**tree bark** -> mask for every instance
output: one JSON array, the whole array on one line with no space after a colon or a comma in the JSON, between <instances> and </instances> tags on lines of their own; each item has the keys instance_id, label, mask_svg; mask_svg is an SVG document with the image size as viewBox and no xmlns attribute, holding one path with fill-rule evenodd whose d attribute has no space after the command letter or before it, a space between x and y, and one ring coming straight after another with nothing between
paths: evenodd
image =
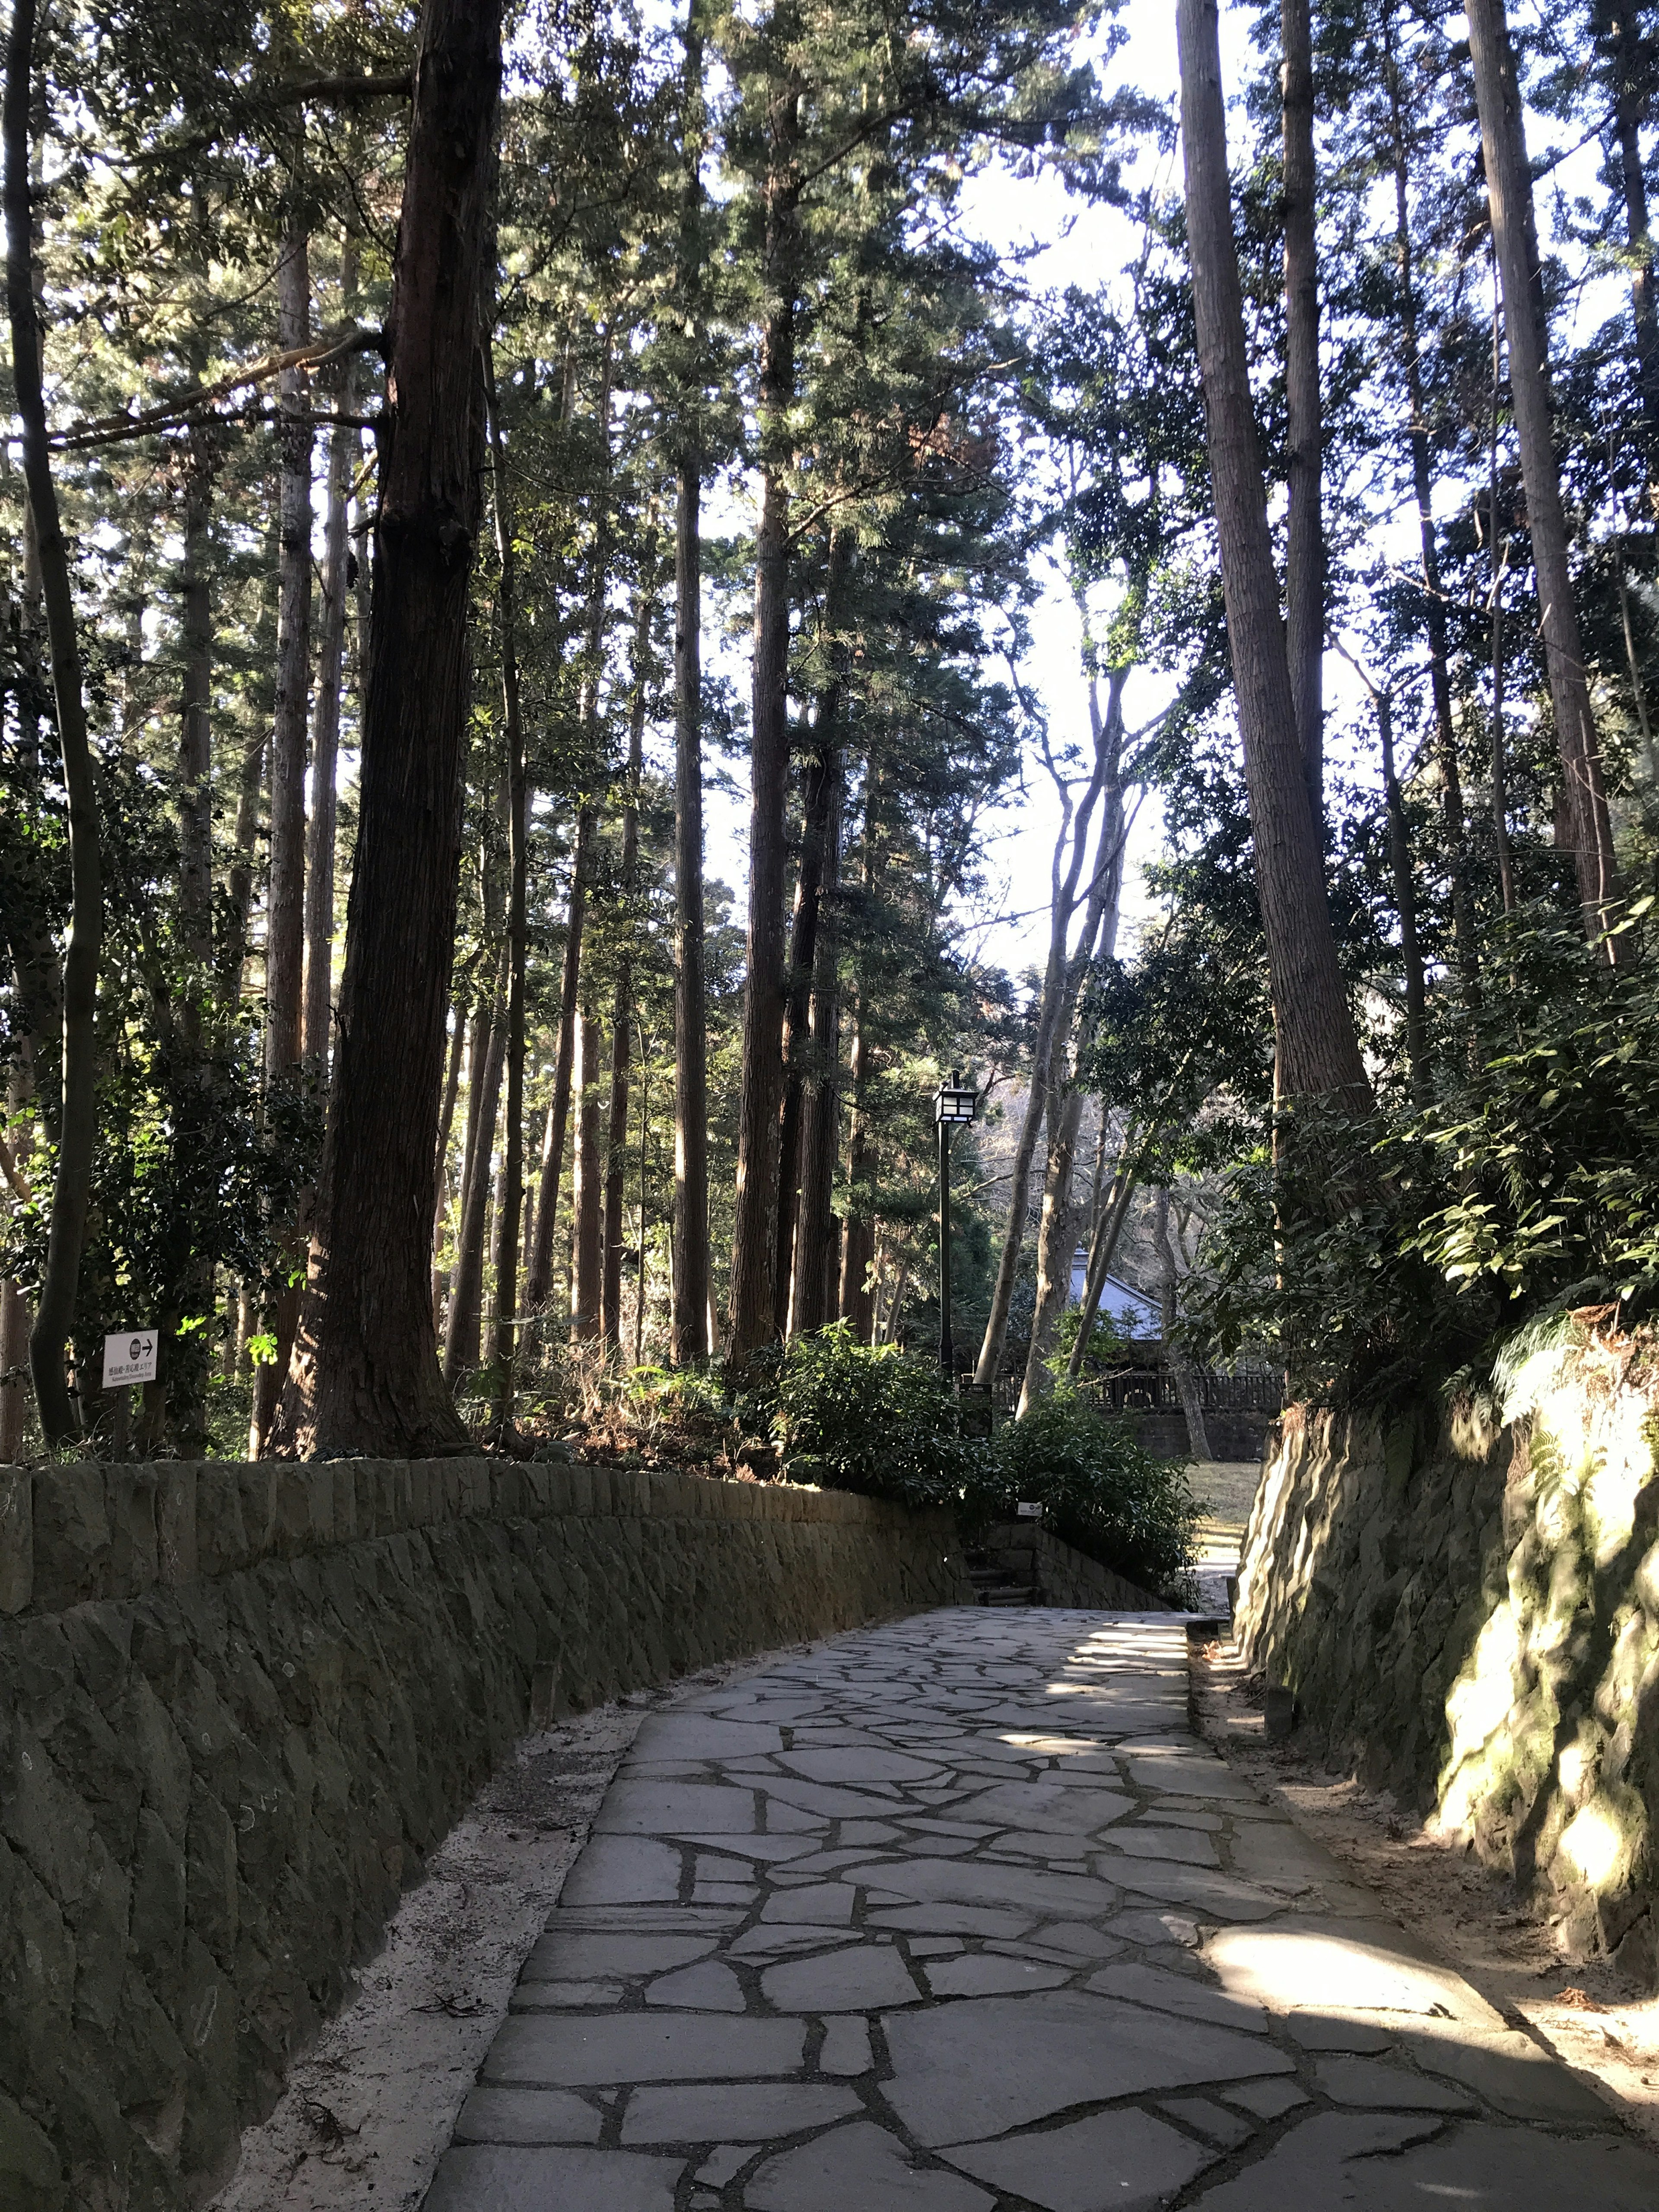
<instances>
[{"instance_id":1,"label":"tree bark","mask_svg":"<svg viewBox=\"0 0 1659 2212\"><path fill-rule=\"evenodd\" d=\"M576 1074L577 1127L573 1167L572 1208L573 1227L570 1335L574 1340L598 1338L600 1327L601 1289L602 1194L599 1146L602 1040L599 1025L585 1007L580 1014Z\"/></svg>"},{"instance_id":2,"label":"tree bark","mask_svg":"<svg viewBox=\"0 0 1659 2212\"><path fill-rule=\"evenodd\" d=\"M802 1127L807 1088L811 1078L809 1028L830 820L839 811L840 753L835 733L836 702L826 700L816 736L817 756L809 765L805 782L802 847L786 973L783 1097L780 1109L776 1255L775 1264L775 1334L781 1339L787 1328L802 1170Z\"/></svg>"},{"instance_id":3,"label":"tree bark","mask_svg":"<svg viewBox=\"0 0 1659 2212\"><path fill-rule=\"evenodd\" d=\"M14 0L8 45L3 110L4 196L7 240L7 287L14 382L28 507L39 556L63 771L67 793L71 897L70 926L62 971L63 1047L57 1154L49 1217L47 1255L30 1340L30 1364L45 1438L50 1446L71 1441L79 1425L68 1387L64 1355L74 1322L97 1129L95 1014L103 920L102 874L91 754L87 735L82 672L68 555L51 471L41 369L41 333L34 292L29 145L35 0Z\"/></svg>"},{"instance_id":4,"label":"tree bark","mask_svg":"<svg viewBox=\"0 0 1659 2212\"><path fill-rule=\"evenodd\" d=\"M628 1234L623 1206L628 1138L629 1057L635 1016L633 961L625 939L618 962L614 993L605 1161L599 1331L606 1347L620 1347L622 1334L622 1265ZM654 615L656 549L654 520L641 551L641 574L634 647L633 694L630 704L620 889L626 912L625 929L633 928L632 904L638 887L638 804L647 708L651 624Z\"/></svg>"},{"instance_id":5,"label":"tree bark","mask_svg":"<svg viewBox=\"0 0 1659 2212\"><path fill-rule=\"evenodd\" d=\"M1301 738L1310 809L1322 840L1322 666L1325 628L1326 557L1322 523L1322 422L1320 374L1315 107L1310 0L1282 0L1282 117L1285 209L1284 272L1288 459L1285 594L1287 649L1295 720Z\"/></svg>"},{"instance_id":6,"label":"tree bark","mask_svg":"<svg viewBox=\"0 0 1659 2212\"><path fill-rule=\"evenodd\" d=\"M676 1364L698 1363L709 1356L710 1267L708 1210L705 929L701 731L701 598L700 507L702 457L700 423L687 421L677 470L674 681L675 714L675 1054L672 1356ZM701 161L704 145L703 48L698 0L688 0L684 39L682 178L678 287L694 343L700 340L702 267Z\"/></svg>"},{"instance_id":7,"label":"tree bark","mask_svg":"<svg viewBox=\"0 0 1659 2212\"><path fill-rule=\"evenodd\" d=\"M1424 578L1425 625L1429 644L1430 673L1445 834L1449 850L1454 944L1465 996L1472 1002L1479 989L1479 962L1468 874L1464 805L1450 686L1448 625L1432 504L1432 473L1420 339L1414 252L1410 226L1408 145L1393 33L1393 7L1383 9L1382 30L1391 122L1391 149L1395 190L1401 326L1410 418L1407 435Z\"/></svg>"},{"instance_id":8,"label":"tree bark","mask_svg":"<svg viewBox=\"0 0 1659 2212\"><path fill-rule=\"evenodd\" d=\"M199 426L190 435L184 499L181 624L184 654L179 754L179 937L190 969L180 1014L184 1035L192 1046L201 1036L204 1000L211 990L213 963L211 690L213 637L210 532L214 467L210 433Z\"/></svg>"},{"instance_id":9,"label":"tree bark","mask_svg":"<svg viewBox=\"0 0 1659 2212\"><path fill-rule=\"evenodd\" d=\"M529 799L516 635L517 598L513 504L501 434L490 341L485 333L484 356L499 580L502 696L507 740L509 868L506 1045L507 1100L501 1194L497 1214L493 1269L495 1289L490 1348L496 1434L504 1438L514 1430L517 1338L517 1274L524 1188L523 1176Z\"/></svg>"},{"instance_id":10,"label":"tree bark","mask_svg":"<svg viewBox=\"0 0 1659 2212\"><path fill-rule=\"evenodd\" d=\"M306 1299L276 1432L279 1449L299 1456L355 1449L375 1455L421 1456L468 1441L439 1370L428 1272L434 1195L434 1161L453 942L460 819L460 763L468 698L467 611L479 514L483 422L477 363L495 167L494 135L501 81L501 11L488 0L425 0L419 37L404 191L393 277L374 591L370 690L363 732L360 806L329 1117Z\"/></svg>"},{"instance_id":11,"label":"tree bark","mask_svg":"<svg viewBox=\"0 0 1659 2212\"><path fill-rule=\"evenodd\" d=\"M869 1068L869 1045L863 1012L861 992L854 990L849 1069L851 1098L847 1199L842 1223L841 1263L836 1303L837 1318L848 1323L857 1341L874 1342L875 1310L869 1276L874 1257L873 1224L861 1208L866 1201L863 1196L876 1164L868 1140L865 1093Z\"/></svg>"},{"instance_id":12,"label":"tree bark","mask_svg":"<svg viewBox=\"0 0 1659 2212\"><path fill-rule=\"evenodd\" d=\"M325 1076L331 1044L331 985L337 808L336 787L349 584L348 506L359 440L355 428L336 427L330 445L322 585L322 605L312 742L311 795L305 866L305 933L302 1044L304 1060L319 1078ZM341 283L348 312L355 312L357 282L357 240L348 232L342 251ZM354 356L347 356L338 386L338 410L351 413L355 398Z\"/></svg>"},{"instance_id":13,"label":"tree bark","mask_svg":"<svg viewBox=\"0 0 1659 2212\"><path fill-rule=\"evenodd\" d=\"M1492 229L1501 272L1511 388L1562 776L1563 824L1572 855L1585 928L1608 963L1623 963L1635 957L1633 939L1605 934L1620 917L1622 903L1599 744L1591 709L1568 556L1567 526L1551 422L1547 335L1536 303L1540 277L1522 108L1502 0L1468 0L1467 13Z\"/></svg>"},{"instance_id":14,"label":"tree bark","mask_svg":"<svg viewBox=\"0 0 1659 2212\"><path fill-rule=\"evenodd\" d=\"M452 1391L460 1376L480 1365L485 1227L508 1027L502 1017L499 982L491 1001L482 1071L475 1071L476 1100L469 1099L469 1157L452 1279L443 1362L444 1380Z\"/></svg>"},{"instance_id":15,"label":"tree bark","mask_svg":"<svg viewBox=\"0 0 1659 2212\"><path fill-rule=\"evenodd\" d=\"M306 918L306 775L310 672L313 437L308 374L291 368L278 378L278 434L281 454L276 687L271 742L270 867L266 910L264 1087L268 1097L301 1062ZM255 1368L248 1456L263 1456L285 1379L301 1304L301 1285L283 1282L271 1297L269 1316L277 1357ZM310 312L307 239L296 225L284 238L276 271L278 346L285 353L304 346L309 339ZM299 1221L287 1224L288 1232L305 1230L310 1194L301 1196Z\"/></svg>"},{"instance_id":16,"label":"tree bark","mask_svg":"<svg viewBox=\"0 0 1659 2212\"><path fill-rule=\"evenodd\" d=\"M1646 75L1651 61L1644 52L1640 17L1632 0L1598 0L1597 33L1606 57L1612 84L1629 248L1632 312L1641 397L1649 452L1650 489L1659 471L1659 308L1656 305L1652 246L1640 131L1646 118Z\"/></svg>"},{"instance_id":17,"label":"tree bark","mask_svg":"<svg viewBox=\"0 0 1659 2212\"><path fill-rule=\"evenodd\" d=\"M767 94L763 280L767 302L760 356L759 398L762 511L757 538L752 666L750 835L746 983L743 1006L728 1364L739 1375L752 1353L773 1337L785 991L784 907L789 735L787 705L790 593L790 415L794 398L800 177L798 164L801 85L788 52L793 9L780 5L771 22L777 53Z\"/></svg>"},{"instance_id":18,"label":"tree bark","mask_svg":"<svg viewBox=\"0 0 1659 2212\"><path fill-rule=\"evenodd\" d=\"M675 879L676 898L673 1274L672 1358L679 1364L708 1358L710 1290L708 1205L705 924L702 795L701 672L700 454L684 454L679 470L676 535L675 719Z\"/></svg>"},{"instance_id":19,"label":"tree bark","mask_svg":"<svg viewBox=\"0 0 1659 2212\"><path fill-rule=\"evenodd\" d=\"M303 368L291 368L278 378L278 433L281 450L279 589L276 706L272 732L270 867L266 943L265 1075L267 1088L300 1061L301 1045L306 825L305 782L310 670L313 441L308 374ZM302 348L308 341L310 319L307 240L297 228L284 239L277 266L277 338L283 351Z\"/></svg>"},{"instance_id":20,"label":"tree bark","mask_svg":"<svg viewBox=\"0 0 1659 2212\"><path fill-rule=\"evenodd\" d=\"M1161 1263L1160 1286L1161 1332L1164 1359L1176 1382L1188 1435L1189 1452L1194 1460L1208 1462L1212 1459L1197 1379L1191 1363L1176 1340L1178 1277L1175 1251L1170 1227L1170 1194L1166 1186L1157 1191L1154 1206L1153 1237Z\"/></svg>"},{"instance_id":21,"label":"tree bark","mask_svg":"<svg viewBox=\"0 0 1659 2212\"><path fill-rule=\"evenodd\" d=\"M1277 588L1258 437L1250 392L1228 172L1216 0L1178 0L1177 21L1189 252L1230 646L1255 845L1255 877L1279 1028L1282 1085L1291 1097L1325 1097L1363 1111L1370 1091L1340 975L1326 891L1321 846L1308 797Z\"/></svg>"},{"instance_id":22,"label":"tree bark","mask_svg":"<svg viewBox=\"0 0 1659 2212\"><path fill-rule=\"evenodd\" d=\"M1428 1075L1425 968L1418 934L1416 899L1408 828L1394 750L1391 700L1386 692L1378 692L1375 698L1382 761L1385 800L1388 816L1390 864L1400 926L1406 1012L1405 1041L1411 1093L1419 1106L1428 1101Z\"/></svg>"},{"instance_id":23,"label":"tree bark","mask_svg":"<svg viewBox=\"0 0 1659 2212\"><path fill-rule=\"evenodd\" d=\"M824 1327L834 1311L836 1218L832 1203L839 1134L839 934L837 921L843 775L839 746L835 750L825 829L820 909L808 1019L808 1065L800 1144L800 1196L795 1241L790 1333L798 1335Z\"/></svg>"},{"instance_id":24,"label":"tree bark","mask_svg":"<svg viewBox=\"0 0 1659 2212\"><path fill-rule=\"evenodd\" d=\"M554 1233L574 1063L581 957L587 886L596 834L596 811L590 803L579 811L562 962L560 1023L556 1051L553 1089L545 1126L531 1254L526 1271L526 1299L531 1310L544 1308L550 1296Z\"/></svg>"}]
</instances>

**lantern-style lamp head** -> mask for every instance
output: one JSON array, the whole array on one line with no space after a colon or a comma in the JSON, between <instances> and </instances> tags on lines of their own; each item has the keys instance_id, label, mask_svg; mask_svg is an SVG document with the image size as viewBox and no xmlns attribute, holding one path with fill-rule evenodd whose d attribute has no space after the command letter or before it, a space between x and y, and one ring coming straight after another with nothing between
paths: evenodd
<instances>
[{"instance_id":1,"label":"lantern-style lamp head","mask_svg":"<svg viewBox=\"0 0 1659 2212\"><path fill-rule=\"evenodd\" d=\"M948 1083L942 1081L934 1100L936 1122L941 1125L972 1123L975 1116L978 1092L973 1087L961 1085L957 1071L952 1070Z\"/></svg>"}]
</instances>

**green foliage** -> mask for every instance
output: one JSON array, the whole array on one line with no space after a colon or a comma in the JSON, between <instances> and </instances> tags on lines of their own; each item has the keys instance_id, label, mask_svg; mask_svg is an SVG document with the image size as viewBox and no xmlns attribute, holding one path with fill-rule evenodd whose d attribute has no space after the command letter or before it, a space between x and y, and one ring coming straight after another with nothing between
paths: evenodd
<instances>
[{"instance_id":1,"label":"green foliage","mask_svg":"<svg viewBox=\"0 0 1659 2212\"><path fill-rule=\"evenodd\" d=\"M1544 914L1495 931L1487 1000L1473 1023L1474 1060L1441 1054L1438 1091L1419 1110L1385 1103L1359 1121L1305 1105L1279 1119L1277 1170L1263 1147L1231 1171L1225 1209L1204 1254L1208 1281L1189 1300L1189 1334L1214 1355L1265 1345L1286 1362L1294 1389L1323 1396L1383 1398L1494 1357L1497 1346L1534 1317L1613 1300L1640 1315L1659 1297L1659 1197L1650 1166L1659 1144L1659 982L1651 957L1608 969L1571 922Z\"/></svg>"},{"instance_id":2,"label":"green foliage","mask_svg":"<svg viewBox=\"0 0 1659 2212\"><path fill-rule=\"evenodd\" d=\"M1194 1558L1194 1529L1201 1508L1194 1500L1184 1466L1157 1459L1143 1449L1127 1424L1107 1419L1078 1391L1062 1388L1032 1405L1021 1419L1000 1427L994 1442L988 1488L1000 1507L1008 1501L1036 1501L1044 1505L1048 1523L1064 1540L1146 1589L1184 1596Z\"/></svg>"},{"instance_id":3,"label":"green foliage","mask_svg":"<svg viewBox=\"0 0 1659 2212\"><path fill-rule=\"evenodd\" d=\"M1062 1539L1146 1589L1181 1592L1193 1560L1193 1528L1198 1514L1183 1468L1145 1452L1127 1425L1105 1419L1080 1394L1063 1389L1040 1401L1020 1420L1001 1425L989 1447L960 1436L955 1400L934 1365L890 1346L866 1346L841 1323L792 1343L772 1383L772 1428L793 1478L912 1504L944 1504L959 1507L969 1526L1007 1513L1015 1499L1040 1501Z\"/></svg>"},{"instance_id":4,"label":"green foliage","mask_svg":"<svg viewBox=\"0 0 1659 2212\"><path fill-rule=\"evenodd\" d=\"M890 1345L865 1346L845 1324L838 1324L793 1341L777 1372L772 1428L793 1476L830 1487L918 1504L953 1501L971 1483L982 1478L983 1455L958 1434L955 1401L936 1367Z\"/></svg>"}]
</instances>

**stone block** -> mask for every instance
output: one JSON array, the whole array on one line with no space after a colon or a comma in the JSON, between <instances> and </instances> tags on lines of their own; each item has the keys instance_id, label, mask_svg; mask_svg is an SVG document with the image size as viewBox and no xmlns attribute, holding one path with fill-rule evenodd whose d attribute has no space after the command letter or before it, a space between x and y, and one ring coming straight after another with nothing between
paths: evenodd
<instances>
[{"instance_id":1,"label":"stone block","mask_svg":"<svg viewBox=\"0 0 1659 2212\"><path fill-rule=\"evenodd\" d=\"M275 1466L244 1465L235 1470L249 1565L266 1557L275 1547L276 1526L276 1471Z\"/></svg>"},{"instance_id":2,"label":"stone block","mask_svg":"<svg viewBox=\"0 0 1659 2212\"><path fill-rule=\"evenodd\" d=\"M198 1503L200 1473L195 1465L180 1463L158 1466L156 1501L157 1578L165 1587L176 1588L195 1581L198 1571Z\"/></svg>"},{"instance_id":3,"label":"stone block","mask_svg":"<svg viewBox=\"0 0 1659 2212\"><path fill-rule=\"evenodd\" d=\"M153 1588L158 1577L158 1534L156 1522L157 1470L150 1464L106 1469L106 1504L111 1534L110 1596L135 1597Z\"/></svg>"},{"instance_id":4,"label":"stone block","mask_svg":"<svg viewBox=\"0 0 1659 2212\"><path fill-rule=\"evenodd\" d=\"M40 1609L56 1609L109 1594L113 1552L103 1469L82 1462L38 1474L33 1480L33 1603Z\"/></svg>"},{"instance_id":5,"label":"stone block","mask_svg":"<svg viewBox=\"0 0 1659 2212\"><path fill-rule=\"evenodd\" d=\"M22 1611L31 1601L33 1586L33 1477L22 1468L0 1468L0 1613L10 1614Z\"/></svg>"},{"instance_id":6,"label":"stone block","mask_svg":"<svg viewBox=\"0 0 1659 2212\"><path fill-rule=\"evenodd\" d=\"M244 1522L242 1486L238 1470L210 1466L198 1470L196 1494L196 1538L198 1573L206 1577L236 1571L248 1564L252 1553Z\"/></svg>"}]
</instances>

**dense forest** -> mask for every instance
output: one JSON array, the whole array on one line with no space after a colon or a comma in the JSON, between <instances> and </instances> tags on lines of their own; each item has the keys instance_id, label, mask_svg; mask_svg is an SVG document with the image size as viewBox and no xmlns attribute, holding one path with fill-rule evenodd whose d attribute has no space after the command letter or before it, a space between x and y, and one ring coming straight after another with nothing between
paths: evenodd
<instances>
[{"instance_id":1,"label":"dense forest","mask_svg":"<svg viewBox=\"0 0 1659 2212\"><path fill-rule=\"evenodd\" d=\"M753 1392L798 1345L936 1347L940 1328L933 1091L957 1078L982 1103L954 1146L955 1334L962 1371L1027 1409L1113 1356L1102 1286L1133 1248L1177 1370L1255 1360L1303 1394L1384 1394L1468 1370L1564 1310L1644 1301L1659 1273L1659 1042L1650 921L1659 823L1659 319L1649 228L1659 10L1631 0L1301 0L1237 10L1181 0L1160 46L1112 0L738 0L506 9L488 0L94 0L76 11L13 0L3 106L9 334L0 623L0 1462L53 1451L248 1456L532 1449L568 1425ZM988 216L1022 194L1114 251L1063 288ZM139 1394L103 1387L104 1337L153 1331L159 1367ZM1009 974L976 950L1001 908L1025 915L1032 963ZM1054 826L1041 875L998 873L1011 818ZM1080 643L1064 684L1042 662L1058 604ZM738 795L747 826L727 865L705 822Z\"/></svg>"}]
</instances>

